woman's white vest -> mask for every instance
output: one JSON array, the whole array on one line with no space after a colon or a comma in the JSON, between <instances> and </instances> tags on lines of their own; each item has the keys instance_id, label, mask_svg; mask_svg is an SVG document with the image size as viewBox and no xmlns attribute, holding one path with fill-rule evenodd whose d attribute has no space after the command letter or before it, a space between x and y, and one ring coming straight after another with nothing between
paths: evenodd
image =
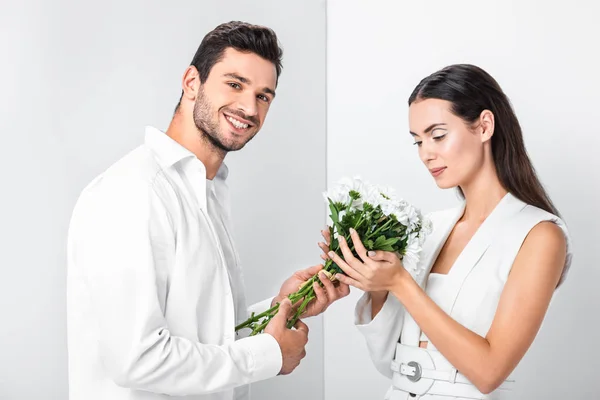
<instances>
[{"instance_id":1,"label":"woman's white vest","mask_svg":"<svg viewBox=\"0 0 600 400\"><path fill-rule=\"evenodd\" d=\"M571 247L568 232L563 221L556 216L519 200L511 194L507 194L483 223L459 256L447 275L441 277L443 284L436 285L435 292L429 294L445 312L462 325L483 337L487 334L494 318L501 294L516 256L525 238L533 227L543 221L552 221L562 228L567 238L567 260L559 285L564 281L571 263ZM496 391L486 395L480 392L436 350L431 342L426 349L419 348L419 342L424 339L421 330L411 316L394 296L390 295L379 314L371 321L370 295L364 294L356 305L356 325L365 337L372 361L380 372L392 379L392 385L384 398L394 400L419 398L424 399L506 399L514 383L510 376ZM449 235L464 211L464 203L457 208L431 214L433 230L423 247L417 275L413 275L418 284L426 290L430 270Z\"/></svg>"}]
</instances>

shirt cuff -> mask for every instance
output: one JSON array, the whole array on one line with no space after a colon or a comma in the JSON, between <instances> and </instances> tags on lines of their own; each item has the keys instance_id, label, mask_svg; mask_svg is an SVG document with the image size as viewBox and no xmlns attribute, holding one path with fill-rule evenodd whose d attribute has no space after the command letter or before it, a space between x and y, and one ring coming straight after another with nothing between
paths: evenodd
<instances>
[{"instance_id":1,"label":"shirt cuff","mask_svg":"<svg viewBox=\"0 0 600 400\"><path fill-rule=\"evenodd\" d=\"M252 380L254 382L271 378L276 376L280 373L283 363L283 357L279 344L272 335L265 333L241 339L237 342L241 342L248 351L253 362L252 375Z\"/></svg>"}]
</instances>

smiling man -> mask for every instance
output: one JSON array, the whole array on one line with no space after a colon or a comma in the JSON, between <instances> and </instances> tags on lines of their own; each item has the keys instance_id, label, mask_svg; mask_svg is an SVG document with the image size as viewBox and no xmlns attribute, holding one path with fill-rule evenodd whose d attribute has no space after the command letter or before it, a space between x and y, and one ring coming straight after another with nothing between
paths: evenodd
<instances>
[{"instance_id":1,"label":"smiling man","mask_svg":"<svg viewBox=\"0 0 600 400\"><path fill-rule=\"evenodd\" d=\"M246 307L241 267L231 235L227 185L227 168L223 162L228 152L242 149L261 129L273 100L281 69L281 52L275 33L268 28L240 22L231 22L217 27L204 38L182 80L182 95L166 133L154 128L146 128L145 142L106 170L84 188L74 209L69 229L67 291L70 400L126 400L193 399L229 400L249 398L249 383L292 372L304 357L308 334L308 327L301 321L292 329L287 329L286 322L291 306L288 300L282 301L279 314L272 319L263 334L250 337L236 336L235 326L248 318L250 311L266 309L273 302L296 290L299 285L323 267L318 265L296 273L284 282L278 294L252 307ZM332 302L350 293L347 285L335 286L324 277L323 286L315 285L317 299L308 307L304 318L322 313Z\"/></svg>"}]
</instances>

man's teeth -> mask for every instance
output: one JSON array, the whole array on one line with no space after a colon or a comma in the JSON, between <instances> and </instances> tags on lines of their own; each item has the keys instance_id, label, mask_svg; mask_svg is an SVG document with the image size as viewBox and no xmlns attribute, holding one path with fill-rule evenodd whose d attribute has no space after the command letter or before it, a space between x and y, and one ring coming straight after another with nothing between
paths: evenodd
<instances>
[{"instance_id":1,"label":"man's teeth","mask_svg":"<svg viewBox=\"0 0 600 400\"><path fill-rule=\"evenodd\" d=\"M245 123L243 123L229 116L226 116L227 120L231 122L236 128L240 129L244 129L248 128L249 125Z\"/></svg>"}]
</instances>

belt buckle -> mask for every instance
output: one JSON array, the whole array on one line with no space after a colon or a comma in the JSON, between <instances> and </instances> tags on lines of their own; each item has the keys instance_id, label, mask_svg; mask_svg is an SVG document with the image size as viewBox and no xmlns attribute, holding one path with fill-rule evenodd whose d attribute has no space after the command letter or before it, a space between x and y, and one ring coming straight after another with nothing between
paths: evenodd
<instances>
[{"instance_id":1,"label":"belt buckle","mask_svg":"<svg viewBox=\"0 0 600 400\"><path fill-rule=\"evenodd\" d=\"M406 375L407 379L411 381L412 382L417 382L421 379L422 375L422 368L420 364L415 361L411 361L407 363L407 365L414 368L414 372L413 375Z\"/></svg>"},{"instance_id":2,"label":"belt buckle","mask_svg":"<svg viewBox=\"0 0 600 400\"><path fill-rule=\"evenodd\" d=\"M393 372L392 383L395 389L408 393L412 393L418 395L425 395L434 384L434 379L430 378L426 371L435 369L435 365L431 356L427 350L417 347L398 344L396 350L395 356L391 366Z\"/></svg>"}]
</instances>

